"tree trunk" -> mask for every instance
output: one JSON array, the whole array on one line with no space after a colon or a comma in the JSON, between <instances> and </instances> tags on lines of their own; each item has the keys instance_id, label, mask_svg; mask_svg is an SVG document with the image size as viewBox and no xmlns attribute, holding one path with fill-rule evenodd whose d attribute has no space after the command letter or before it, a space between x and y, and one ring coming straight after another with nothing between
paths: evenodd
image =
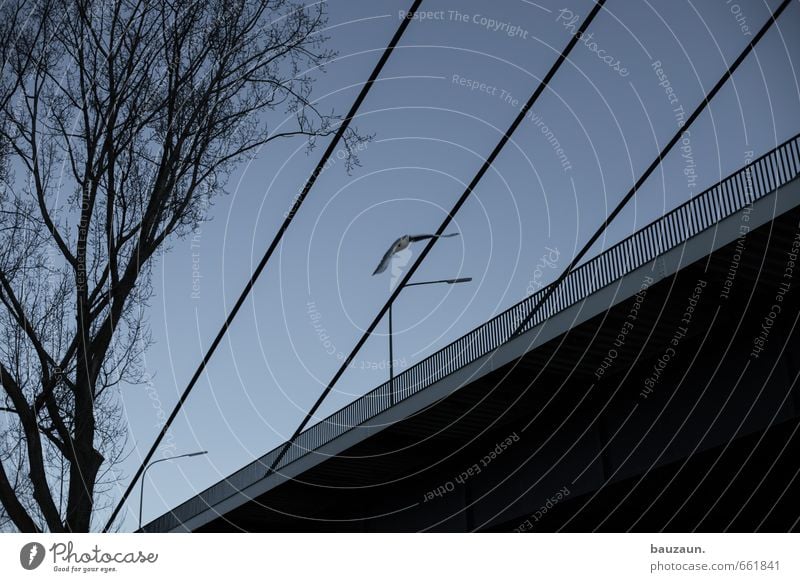
<instances>
[{"instance_id":1,"label":"tree trunk","mask_svg":"<svg viewBox=\"0 0 800 582\"><path fill-rule=\"evenodd\" d=\"M103 457L91 447L89 451L76 452L76 462L71 464L66 521L65 527L68 532L79 533L89 532L91 523L95 484L98 472L103 461Z\"/></svg>"}]
</instances>

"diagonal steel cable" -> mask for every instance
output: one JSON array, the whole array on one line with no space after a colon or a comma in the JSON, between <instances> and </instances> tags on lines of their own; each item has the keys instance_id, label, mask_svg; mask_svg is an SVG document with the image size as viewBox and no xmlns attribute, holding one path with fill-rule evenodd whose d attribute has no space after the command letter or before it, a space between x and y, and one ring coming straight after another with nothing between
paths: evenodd
<instances>
[{"instance_id":1,"label":"diagonal steel cable","mask_svg":"<svg viewBox=\"0 0 800 582\"><path fill-rule=\"evenodd\" d=\"M267 476L274 471L288 450L304 429L312 417L349 365L355 356L370 336L388 310L390 306L422 263L433 247L438 239L444 232L457 212L461 208L511 137L535 102L546 88L560 67L601 9L606 0L598 0L578 31L573 36L510 126L481 167L435 233L435 237L428 242L421 254L396 287L394 291L331 380L291 437L284 445L267 472Z\"/></svg>"},{"instance_id":2,"label":"diagonal steel cable","mask_svg":"<svg viewBox=\"0 0 800 582\"><path fill-rule=\"evenodd\" d=\"M351 122L412 19L423 0L414 0L411 6L379 60L335 134L306 183L257 266L197 368L147 454L140 465L124 494L116 506L102 532L108 531L170 427L207 365L233 321L280 242L282 238L323 169Z\"/></svg>"},{"instance_id":3,"label":"diagonal steel cable","mask_svg":"<svg viewBox=\"0 0 800 582\"><path fill-rule=\"evenodd\" d=\"M770 17L735 61L725 72L712 89L705 96L703 100L660 152L658 156L644 172L584 246L547 290L510 336L509 340L519 336L524 328L540 310L544 304L553 294L623 208L636 194L650 175L661 163L663 159L681 138L686 129L696 120L713 98L745 59L789 4L791 0L784 0Z\"/></svg>"}]
</instances>

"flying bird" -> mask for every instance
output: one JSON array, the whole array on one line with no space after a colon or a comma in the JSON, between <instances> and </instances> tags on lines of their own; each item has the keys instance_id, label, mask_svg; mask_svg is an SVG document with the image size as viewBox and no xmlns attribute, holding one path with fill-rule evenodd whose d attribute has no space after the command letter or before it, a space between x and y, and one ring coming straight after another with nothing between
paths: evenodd
<instances>
[{"instance_id":1,"label":"flying bird","mask_svg":"<svg viewBox=\"0 0 800 582\"><path fill-rule=\"evenodd\" d=\"M445 238L459 235L459 233L453 233L445 235L426 234L422 235L404 235L399 238L393 243L385 254L377 267L373 273L373 276L386 270L392 257L405 249L413 242L417 242L423 240L435 238Z\"/></svg>"}]
</instances>

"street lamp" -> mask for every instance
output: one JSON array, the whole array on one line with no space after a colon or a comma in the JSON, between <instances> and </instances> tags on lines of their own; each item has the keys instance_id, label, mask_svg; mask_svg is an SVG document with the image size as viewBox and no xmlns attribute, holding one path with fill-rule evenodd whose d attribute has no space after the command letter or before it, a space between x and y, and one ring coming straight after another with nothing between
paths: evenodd
<instances>
[{"instance_id":1,"label":"street lamp","mask_svg":"<svg viewBox=\"0 0 800 582\"><path fill-rule=\"evenodd\" d=\"M145 477L147 470L154 465L160 462L173 460L186 457L192 457L205 455L209 452L204 450L196 452L178 455L155 460L149 464L147 466L143 472L141 478L140 500L139 515L139 529L141 532L142 526L142 519L143 497Z\"/></svg>"},{"instance_id":2,"label":"street lamp","mask_svg":"<svg viewBox=\"0 0 800 582\"><path fill-rule=\"evenodd\" d=\"M390 386L389 390L390 394L390 406L394 404L394 388L393 355L393 324L392 315L393 301L389 303L388 314L388 326L389 348L389 358ZM411 283L407 283L404 287L438 284L446 284L450 285L454 284L465 283L471 281L471 277L447 279Z\"/></svg>"}]
</instances>

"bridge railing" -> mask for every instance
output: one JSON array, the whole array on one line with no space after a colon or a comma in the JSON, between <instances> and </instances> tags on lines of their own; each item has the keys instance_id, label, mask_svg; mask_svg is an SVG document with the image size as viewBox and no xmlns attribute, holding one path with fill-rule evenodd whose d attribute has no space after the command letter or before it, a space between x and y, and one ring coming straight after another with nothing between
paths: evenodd
<instances>
[{"instance_id":1,"label":"bridge railing","mask_svg":"<svg viewBox=\"0 0 800 582\"><path fill-rule=\"evenodd\" d=\"M573 270L522 331L529 331L560 311L571 306L699 233L792 180L800 173L800 134L769 152ZM545 287L396 376L391 386L386 382L302 432L280 461L277 471L358 426L368 425L368 421L398 403L494 350L506 342L519 324L547 291ZM284 445L280 445L263 456L148 524L146 531L167 531L262 479Z\"/></svg>"}]
</instances>

